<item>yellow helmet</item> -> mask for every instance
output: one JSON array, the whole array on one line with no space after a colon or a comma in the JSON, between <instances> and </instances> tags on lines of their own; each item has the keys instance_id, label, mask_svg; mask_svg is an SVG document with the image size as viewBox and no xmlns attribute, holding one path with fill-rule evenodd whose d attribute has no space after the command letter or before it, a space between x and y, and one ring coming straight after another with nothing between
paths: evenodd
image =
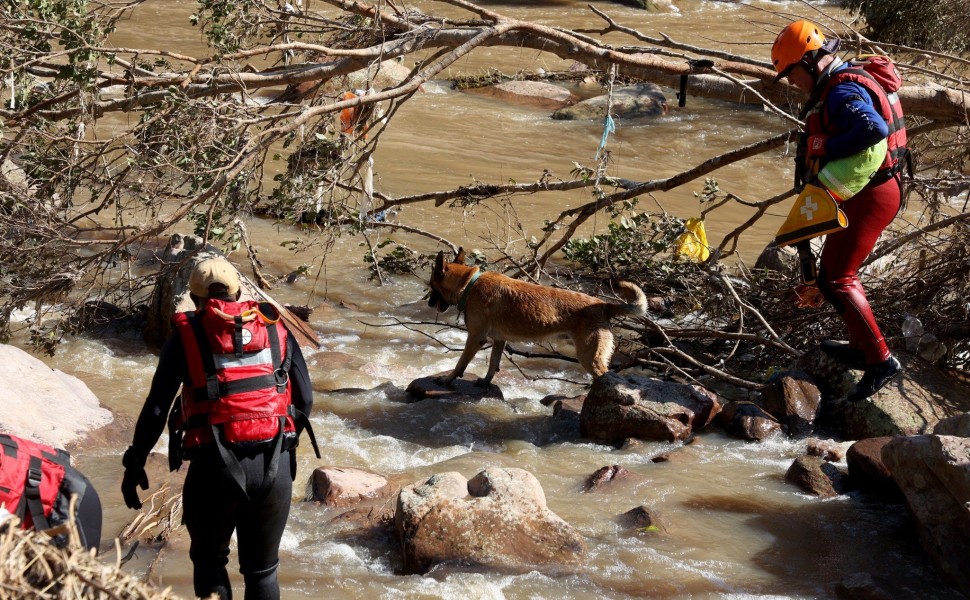
<instances>
[{"instance_id":1,"label":"yellow helmet","mask_svg":"<svg viewBox=\"0 0 970 600\"><path fill-rule=\"evenodd\" d=\"M816 51L823 47L826 40L818 26L808 20L798 20L785 27L776 38L772 46L771 55L773 65L778 74L776 80L787 76L791 69L800 62L807 53Z\"/></svg>"}]
</instances>

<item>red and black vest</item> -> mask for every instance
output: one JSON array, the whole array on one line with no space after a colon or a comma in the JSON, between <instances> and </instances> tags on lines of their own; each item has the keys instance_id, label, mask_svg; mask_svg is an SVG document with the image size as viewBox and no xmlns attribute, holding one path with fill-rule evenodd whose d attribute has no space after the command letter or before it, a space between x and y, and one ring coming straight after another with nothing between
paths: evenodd
<instances>
[{"instance_id":1,"label":"red and black vest","mask_svg":"<svg viewBox=\"0 0 970 600\"><path fill-rule=\"evenodd\" d=\"M253 301L237 302L208 299L202 311L175 314L173 324L182 341L188 366L189 384L183 385L180 411L169 427L181 437L181 449L189 450L214 441L214 432L221 431L223 441L238 444L269 441L284 433L295 432L288 375L290 360L286 353L287 333L274 307Z\"/></svg>"},{"instance_id":2,"label":"red and black vest","mask_svg":"<svg viewBox=\"0 0 970 600\"><path fill-rule=\"evenodd\" d=\"M826 105L827 94L838 84L849 81L860 85L869 92L877 110L887 124L889 131L887 138L887 154L879 170L873 179L879 182L885 181L902 171L904 161L908 161L907 137L902 109L897 94L901 81L890 60L884 57L872 57L858 61L850 61L849 66L832 73L824 83L820 92L815 93L803 112L802 118L806 120L806 129L801 139L799 156L808 157L804 147L809 137L819 134L830 136L840 133L829 117ZM806 164L802 166L808 174L819 170L823 165Z\"/></svg>"},{"instance_id":3,"label":"red and black vest","mask_svg":"<svg viewBox=\"0 0 970 600\"><path fill-rule=\"evenodd\" d=\"M45 530L68 520L70 496L63 491L70 489L83 494L84 484L70 467L70 455L65 451L10 435L0 433L0 502L8 511L19 518L23 529Z\"/></svg>"}]
</instances>

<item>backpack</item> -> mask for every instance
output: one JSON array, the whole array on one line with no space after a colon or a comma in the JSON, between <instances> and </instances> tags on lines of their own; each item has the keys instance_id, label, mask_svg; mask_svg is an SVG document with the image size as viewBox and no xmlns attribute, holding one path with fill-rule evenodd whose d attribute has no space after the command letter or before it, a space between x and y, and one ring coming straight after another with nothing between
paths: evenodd
<instances>
[{"instance_id":1,"label":"backpack","mask_svg":"<svg viewBox=\"0 0 970 600\"><path fill-rule=\"evenodd\" d=\"M86 482L70 465L70 456L68 452L7 434L0 434L0 502L6 510L19 518L23 529L33 528L39 531L50 529L67 522L70 517L70 500L72 495L77 495L79 501L87 486Z\"/></svg>"},{"instance_id":2,"label":"backpack","mask_svg":"<svg viewBox=\"0 0 970 600\"><path fill-rule=\"evenodd\" d=\"M879 55L861 55L846 61L853 68L861 68L874 79L888 95L898 91L902 85L902 79L895 65L891 59L885 56Z\"/></svg>"}]
</instances>

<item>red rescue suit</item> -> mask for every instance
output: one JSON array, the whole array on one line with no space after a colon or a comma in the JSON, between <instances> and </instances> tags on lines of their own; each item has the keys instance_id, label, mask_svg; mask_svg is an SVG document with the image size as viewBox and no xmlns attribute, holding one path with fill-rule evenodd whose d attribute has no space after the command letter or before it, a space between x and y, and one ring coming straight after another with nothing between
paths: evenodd
<instances>
[{"instance_id":1,"label":"red rescue suit","mask_svg":"<svg viewBox=\"0 0 970 600\"><path fill-rule=\"evenodd\" d=\"M841 205L850 223L847 228L827 236L822 251L817 285L824 296L841 316L848 330L850 346L863 351L867 364L876 364L889 359L890 351L873 314L858 276L858 270L875 245L882 232L893 220L901 205L901 174L903 159L907 156L906 135L902 111L894 93L887 94L879 83L863 69L850 67L834 72L825 83L815 102L809 105L803 142L813 135L822 134L830 136L838 133L827 113L827 97L832 88L845 81L851 81L865 88L890 131L887 141L887 155L882 167L870 183L859 193ZM817 165L801 165L809 172L817 172ZM808 156L803 147L798 155Z\"/></svg>"},{"instance_id":2,"label":"red rescue suit","mask_svg":"<svg viewBox=\"0 0 970 600\"><path fill-rule=\"evenodd\" d=\"M183 386L180 410L169 427L182 435L181 447L188 451L214 441L213 431L221 431L223 441L236 444L245 444L272 440L282 433L288 437L296 436L288 378L289 360L286 354L287 332L272 306L251 301L237 302L208 299L204 309L197 313L178 313L173 318L173 323L182 340L189 371L190 386Z\"/></svg>"}]
</instances>

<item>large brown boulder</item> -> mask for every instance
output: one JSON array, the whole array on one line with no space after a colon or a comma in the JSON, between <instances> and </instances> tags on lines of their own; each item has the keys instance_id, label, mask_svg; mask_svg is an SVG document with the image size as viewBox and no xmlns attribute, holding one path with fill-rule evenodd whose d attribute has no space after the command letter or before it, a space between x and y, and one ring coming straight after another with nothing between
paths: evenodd
<instances>
[{"instance_id":1,"label":"large brown boulder","mask_svg":"<svg viewBox=\"0 0 970 600\"><path fill-rule=\"evenodd\" d=\"M799 358L793 366L808 374L820 390L827 409L825 417L841 438L855 440L876 437L904 435L908 436L930 433L940 420L965 412L970 408L970 385L949 376L925 361L901 351L895 354L902 364L905 371L872 397L858 402L846 402L844 398L861 376L861 372L848 370L816 348Z\"/></svg>"},{"instance_id":2,"label":"large brown boulder","mask_svg":"<svg viewBox=\"0 0 970 600\"><path fill-rule=\"evenodd\" d=\"M855 485L864 490L884 497L891 500L898 500L900 492L898 487L895 483L889 470L883 462L881 454L883 447L891 441L890 436L860 440L851 445L846 454L846 460L849 474Z\"/></svg>"},{"instance_id":3,"label":"large brown boulder","mask_svg":"<svg viewBox=\"0 0 970 600\"><path fill-rule=\"evenodd\" d=\"M883 447L882 459L900 488L917 523L923 548L936 567L950 583L964 594L970 596L970 523L970 439L951 436L923 435L907 437L896 437Z\"/></svg>"},{"instance_id":4,"label":"large brown boulder","mask_svg":"<svg viewBox=\"0 0 970 600\"><path fill-rule=\"evenodd\" d=\"M434 475L424 483L404 487L400 493L395 518L395 527L402 546L405 573L424 573L438 564L496 567L521 570L543 565L557 567L581 564L585 560L586 543L577 531L547 508L544 494L538 481L529 472L515 468L488 468L469 481L455 471Z\"/></svg>"},{"instance_id":5,"label":"large brown boulder","mask_svg":"<svg viewBox=\"0 0 970 600\"><path fill-rule=\"evenodd\" d=\"M809 494L825 498L841 495L850 489L847 475L831 463L824 461L821 457L804 455L797 458L786 473L785 479L799 487Z\"/></svg>"},{"instance_id":6,"label":"large brown boulder","mask_svg":"<svg viewBox=\"0 0 970 600\"><path fill-rule=\"evenodd\" d=\"M15 346L0 344L0 379L3 383L3 393L0 397L0 432L6 433L60 448L64 448L82 438L90 432L109 424L113 419L112 413L101 405L98 399L85 383L75 377L49 367L39 359Z\"/></svg>"},{"instance_id":7,"label":"large brown boulder","mask_svg":"<svg viewBox=\"0 0 970 600\"><path fill-rule=\"evenodd\" d=\"M789 435L800 436L811 434L821 406L821 393L815 383L806 374L798 372L785 372L773 379L763 392L762 407L785 426Z\"/></svg>"},{"instance_id":8,"label":"large brown boulder","mask_svg":"<svg viewBox=\"0 0 970 600\"><path fill-rule=\"evenodd\" d=\"M694 432L706 427L721 410L721 405L715 393L699 387L634 376L625 378L613 373L607 373L595 379L584 403L580 417L581 435L596 440L611 443L620 443L629 438L669 441L685 440Z\"/></svg>"},{"instance_id":9,"label":"large brown boulder","mask_svg":"<svg viewBox=\"0 0 970 600\"><path fill-rule=\"evenodd\" d=\"M310 488L308 492L308 500L319 502L328 507L348 507L367 501L388 497L394 493L394 489L388 479L380 475L365 470L350 467L324 466L315 469L310 479Z\"/></svg>"},{"instance_id":10,"label":"large brown boulder","mask_svg":"<svg viewBox=\"0 0 970 600\"><path fill-rule=\"evenodd\" d=\"M726 404L724 408L718 415L718 420L728 434L748 440L760 441L778 434L782 431L782 425L770 414L756 404L746 401L733 401Z\"/></svg>"}]
</instances>

